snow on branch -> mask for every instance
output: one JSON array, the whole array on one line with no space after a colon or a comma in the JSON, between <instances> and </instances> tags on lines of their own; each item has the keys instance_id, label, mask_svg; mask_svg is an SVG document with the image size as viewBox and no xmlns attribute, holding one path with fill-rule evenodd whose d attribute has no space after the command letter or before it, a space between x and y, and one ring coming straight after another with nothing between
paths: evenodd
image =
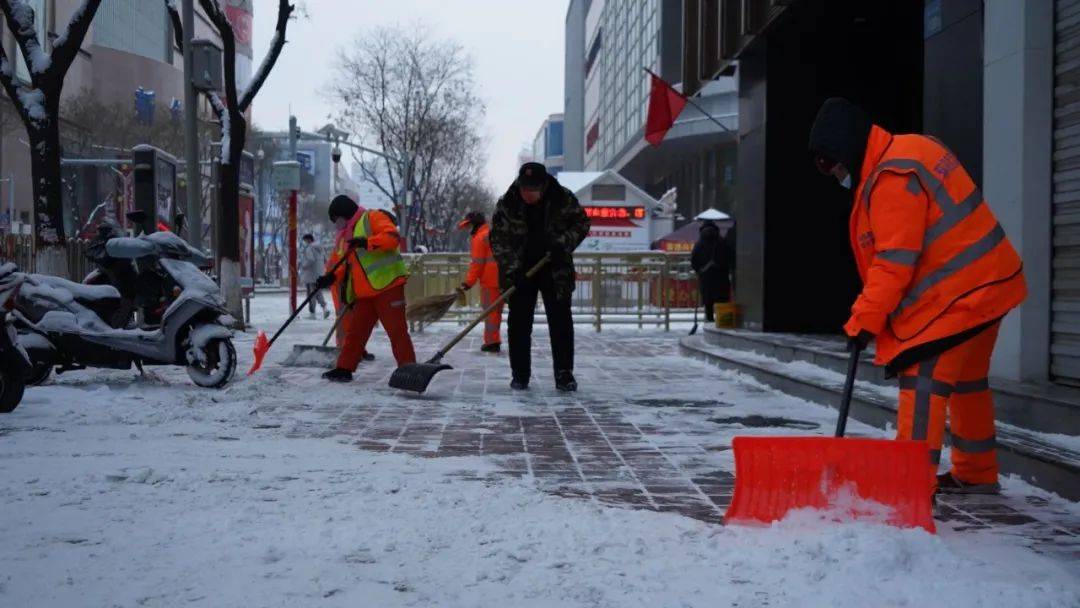
<instances>
[{"instance_id":1,"label":"snow on branch","mask_svg":"<svg viewBox=\"0 0 1080 608\"><path fill-rule=\"evenodd\" d=\"M240 111L245 111L250 105L267 78L275 64L285 43L285 38L288 21L295 8L288 0L279 0L278 12L274 35L267 54L240 97L239 104Z\"/></svg>"},{"instance_id":2,"label":"snow on branch","mask_svg":"<svg viewBox=\"0 0 1080 608\"><path fill-rule=\"evenodd\" d=\"M77 55L102 0L83 0L65 28L54 41L53 46L51 71L55 73L56 77L62 79Z\"/></svg>"},{"instance_id":3,"label":"snow on branch","mask_svg":"<svg viewBox=\"0 0 1080 608\"><path fill-rule=\"evenodd\" d=\"M0 8L3 12L6 22L26 60L33 81L36 85L41 77L45 74L51 63L51 58L44 50L38 38L35 23L35 13L32 7L22 0L0 0Z\"/></svg>"}]
</instances>

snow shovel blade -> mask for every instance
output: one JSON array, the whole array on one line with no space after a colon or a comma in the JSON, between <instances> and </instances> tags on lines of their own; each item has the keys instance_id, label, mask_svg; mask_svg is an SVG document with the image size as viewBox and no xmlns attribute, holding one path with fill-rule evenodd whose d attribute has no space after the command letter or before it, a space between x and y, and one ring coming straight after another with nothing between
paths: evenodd
<instances>
[{"instance_id":1,"label":"snow shovel blade","mask_svg":"<svg viewBox=\"0 0 1080 608\"><path fill-rule=\"evenodd\" d=\"M837 513L844 519L872 519L900 527L920 527L931 533L935 532L932 510L933 481L926 442L922 441L820 437L773 437L741 436L733 439L736 472L734 496L724 518L725 523L769 523L782 519L791 510L804 508L827 509Z\"/></svg>"},{"instance_id":2,"label":"snow shovel blade","mask_svg":"<svg viewBox=\"0 0 1080 608\"><path fill-rule=\"evenodd\" d=\"M282 363L283 366L294 367L331 367L337 360L339 354L338 347L314 345L294 345L293 350L289 355Z\"/></svg>"},{"instance_id":3,"label":"snow shovel blade","mask_svg":"<svg viewBox=\"0 0 1080 608\"><path fill-rule=\"evenodd\" d=\"M389 387L421 393L425 391L433 378L438 372L451 369L451 366L440 363L426 362L428 363L415 363L407 364L397 368L392 374L389 381Z\"/></svg>"},{"instance_id":4,"label":"snow shovel blade","mask_svg":"<svg viewBox=\"0 0 1080 608\"><path fill-rule=\"evenodd\" d=\"M257 336L254 345L254 362L252 367L247 373L248 376L252 375L261 368L264 358L270 347L270 343L264 331L260 331Z\"/></svg>"}]
</instances>

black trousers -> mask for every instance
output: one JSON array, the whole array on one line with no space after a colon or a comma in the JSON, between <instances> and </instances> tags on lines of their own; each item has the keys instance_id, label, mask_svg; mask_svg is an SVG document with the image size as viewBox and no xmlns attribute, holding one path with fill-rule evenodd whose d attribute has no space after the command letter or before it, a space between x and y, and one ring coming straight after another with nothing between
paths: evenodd
<instances>
[{"instance_id":1,"label":"black trousers","mask_svg":"<svg viewBox=\"0 0 1080 608\"><path fill-rule=\"evenodd\" d=\"M509 298L508 331L509 343L509 354L513 377L519 380L528 380L531 376L531 345L534 316L538 297L542 296L547 318L555 372L573 370L574 348L573 323L570 298L557 299L549 277L543 277L539 281L523 289L515 291Z\"/></svg>"}]
</instances>

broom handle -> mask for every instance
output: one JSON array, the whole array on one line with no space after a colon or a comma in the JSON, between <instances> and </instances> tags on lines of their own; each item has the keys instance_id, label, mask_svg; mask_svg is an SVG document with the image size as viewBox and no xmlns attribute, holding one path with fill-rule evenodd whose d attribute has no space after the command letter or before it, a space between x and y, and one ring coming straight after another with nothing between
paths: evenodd
<instances>
[{"instance_id":1,"label":"broom handle","mask_svg":"<svg viewBox=\"0 0 1080 608\"><path fill-rule=\"evenodd\" d=\"M277 331L269 341L268 347L273 344L276 340L283 332L295 319L303 309L307 306L319 290L313 290L307 297L290 316L287 320ZM337 271L349 256L347 251L333 267L329 270L327 274L331 274Z\"/></svg>"},{"instance_id":2,"label":"broom handle","mask_svg":"<svg viewBox=\"0 0 1080 608\"><path fill-rule=\"evenodd\" d=\"M429 363L437 363L458 343L474 328L516 291L516 287L512 285L503 292L477 317L462 331L458 334L446 345L429 360ZM537 273L550 261L551 255L547 254L530 269L527 272L525 276L530 279Z\"/></svg>"},{"instance_id":3,"label":"broom handle","mask_svg":"<svg viewBox=\"0 0 1080 608\"><path fill-rule=\"evenodd\" d=\"M849 410L853 395L854 384L862 348L857 342L853 342L852 345L847 374L844 387L835 434L839 438L844 437Z\"/></svg>"},{"instance_id":4,"label":"broom handle","mask_svg":"<svg viewBox=\"0 0 1080 608\"><path fill-rule=\"evenodd\" d=\"M327 346L330 338L337 330L343 318L351 309L353 304L350 303L343 307L340 313L338 314L332 327L326 336L322 344L323 347Z\"/></svg>"}]
</instances>

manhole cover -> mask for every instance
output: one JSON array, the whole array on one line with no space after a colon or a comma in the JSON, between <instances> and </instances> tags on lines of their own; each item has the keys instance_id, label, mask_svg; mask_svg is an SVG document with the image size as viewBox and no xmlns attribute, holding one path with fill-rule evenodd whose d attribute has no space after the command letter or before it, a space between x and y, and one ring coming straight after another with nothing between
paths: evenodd
<instances>
[{"instance_id":1,"label":"manhole cover","mask_svg":"<svg viewBox=\"0 0 1080 608\"><path fill-rule=\"evenodd\" d=\"M819 424L811 422L778 417L755 415L742 416L711 418L708 421L723 425L739 425L744 427L759 428L780 427L807 430L810 430L819 428Z\"/></svg>"}]
</instances>

